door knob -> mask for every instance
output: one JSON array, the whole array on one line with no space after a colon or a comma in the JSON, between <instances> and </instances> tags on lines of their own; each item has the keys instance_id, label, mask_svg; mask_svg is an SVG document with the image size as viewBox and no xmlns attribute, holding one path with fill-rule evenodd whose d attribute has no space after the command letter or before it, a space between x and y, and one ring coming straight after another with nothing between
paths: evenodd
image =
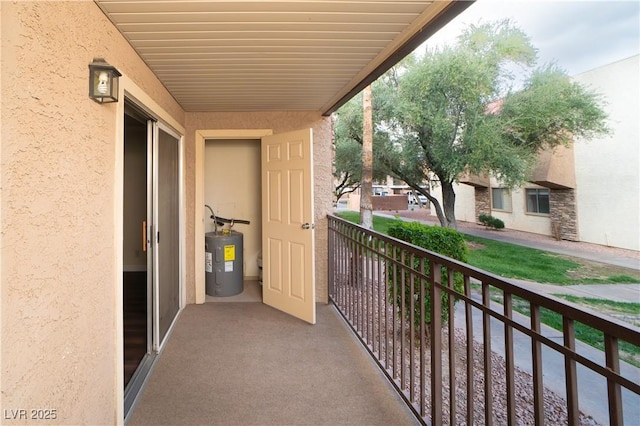
<instances>
[{"instance_id":1,"label":"door knob","mask_svg":"<svg viewBox=\"0 0 640 426\"><path fill-rule=\"evenodd\" d=\"M315 228L315 224L304 223L303 225L302 223L302 229L311 229L309 228L313 229Z\"/></svg>"}]
</instances>

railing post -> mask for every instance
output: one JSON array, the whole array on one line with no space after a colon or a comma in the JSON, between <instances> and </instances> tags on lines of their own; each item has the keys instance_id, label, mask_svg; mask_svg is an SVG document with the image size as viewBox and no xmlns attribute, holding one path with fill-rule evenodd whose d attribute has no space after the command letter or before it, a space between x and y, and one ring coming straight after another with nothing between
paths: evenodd
<instances>
[{"instance_id":1,"label":"railing post","mask_svg":"<svg viewBox=\"0 0 640 426\"><path fill-rule=\"evenodd\" d=\"M485 425L489 426L493 424L493 401L492 390L493 386L492 367L491 329L491 315L485 310L483 313L483 345L484 349L483 353L484 363L484 391L485 399L484 403L485 411ZM490 288L488 284L482 281L482 297L483 305L486 309L490 309L491 305L490 292Z\"/></svg>"},{"instance_id":2,"label":"railing post","mask_svg":"<svg viewBox=\"0 0 640 426\"><path fill-rule=\"evenodd\" d=\"M609 404L609 416L611 425L623 425L623 414L621 400L621 390L620 385L608 377L607 381L607 385ZM618 344L618 340L605 332L605 351L606 365L608 369L616 373L620 373L620 365Z\"/></svg>"},{"instance_id":3,"label":"railing post","mask_svg":"<svg viewBox=\"0 0 640 426\"><path fill-rule=\"evenodd\" d=\"M442 282L441 275L441 264L433 261L430 266L430 296L431 300L430 321L431 325L430 329L431 333L431 406L432 424L438 425L442 423L442 365L441 312L442 308L441 303L441 290L439 286Z\"/></svg>"},{"instance_id":4,"label":"railing post","mask_svg":"<svg viewBox=\"0 0 640 426\"><path fill-rule=\"evenodd\" d=\"M579 414L577 388L577 377L575 360L568 355L565 355L565 376L568 416L568 425L577 426L579 423ZM575 328L574 321L563 315L563 336L564 344L571 352L575 352Z\"/></svg>"},{"instance_id":5,"label":"railing post","mask_svg":"<svg viewBox=\"0 0 640 426\"><path fill-rule=\"evenodd\" d=\"M401 299L399 319L401 320L400 325L400 352L399 350L400 358L400 377L401 387L405 389L405 378L406 374L405 369L405 362L404 351L406 331L406 296L407 292L406 287L407 270L406 265L406 251L402 250L400 255L401 259L401 263L403 267L401 271L401 284L400 289Z\"/></svg>"},{"instance_id":6,"label":"railing post","mask_svg":"<svg viewBox=\"0 0 640 426\"><path fill-rule=\"evenodd\" d=\"M425 395L426 385L426 367L425 363L426 341L427 334L426 333L426 327L425 323L426 317L425 308L423 303L425 295L425 286L426 282L421 276L420 280L420 284L419 297L421 302L419 310L420 314L420 413L423 418L426 414L426 399ZM425 265L426 262L424 258L420 258L420 271L422 276L424 276L426 270Z\"/></svg>"},{"instance_id":7,"label":"railing post","mask_svg":"<svg viewBox=\"0 0 640 426\"><path fill-rule=\"evenodd\" d=\"M544 424L544 396L543 379L541 343L539 339L541 329L540 318L540 306L530 303L531 330L535 333L532 337L532 364L533 378L534 418L535 424L539 426Z\"/></svg>"},{"instance_id":8,"label":"railing post","mask_svg":"<svg viewBox=\"0 0 640 426\"><path fill-rule=\"evenodd\" d=\"M410 309L409 322L410 326L409 331L409 387L409 391L411 400L415 400L415 373L414 375L415 367L414 353L415 345L415 289L416 291L415 280L416 279L414 270L415 266L415 255L412 253L409 257L409 269L410 273L409 280ZM422 304L422 301L418 302Z\"/></svg>"},{"instance_id":9,"label":"railing post","mask_svg":"<svg viewBox=\"0 0 640 426\"><path fill-rule=\"evenodd\" d=\"M467 411L466 415L467 425L474 425L474 403L475 399L474 382L474 348L473 325L472 307L470 303L465 302L466 337L466 357L467 365L466 373L467 385ZM465 275L464 278L464 295L471 298L471 292L470 277Z\"/></svg>"},{"instance_id":10,"label":"railing post","mask_svg":"<svg viewBox=\"0 0 640 426\"><path fill-rule=\"evenodd\" d=\"M506 367L506 387L507 409L507 417L509 425L514 425L516 417L515 404L515 371L514 350L513 329L511 325L505 321L504 326L505 349ZM507 319L512 319L512 294L505 291L503 300L504 308L504 314Z\"/></svg>"},{"instance_id":11,"label":"railing post","mask_svg":"<svg viewBox=\"0 0 640 426\"><path fill-rule=\"evenodd\" d=\"M329 231L328 240L328 290L330 298L335 296L335 233L331 231L333 224L333 222L329 217L328 222L328 227Z\"/></svg>"},{"instance_id":12,"label":"railing post","mask_svg":"<svg viewBox=\"0 0 640 426\"><path fill-rule=\"evenodd\" d=\"M449 370L449 383L450 424L454 426L457 422L457 404L456 391L457 387L456 382L456 375L457 371L456 367L455 334L455 317L454 313L455 303L453 292L455 288L455 272L451 269L447 269L448 287L447 298L448 328L448 348Z\"/></svg>"}]
</instances>

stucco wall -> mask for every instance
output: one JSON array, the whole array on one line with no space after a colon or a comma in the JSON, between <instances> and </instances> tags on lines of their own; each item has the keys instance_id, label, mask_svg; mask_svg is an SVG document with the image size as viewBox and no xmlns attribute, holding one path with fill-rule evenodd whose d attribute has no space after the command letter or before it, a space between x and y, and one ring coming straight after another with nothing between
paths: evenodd
<instances>
[{"instance_id":1,"label":"stucco wall","mask_svg":"<svg viewBox=\"0 0 640 426\"><path fill-rule=\"evenodd\" d=\"M111 424L121 420L122 377L118 367L119 312L121 245L117 224L121 223L121 198L122 169L117 167L122 148L118 143L122 103L99 105L88 98L88 65L94 57L103 57L139 86L178 121L184 120L183 111L92 1L2 2L1 16L2 54L2 195L1 254L2 270L1 293L1 410L56 409L56 420L47 420L46 424ZM7 424L27 422L2 419Z\"/></svg>"},{"instance_id":2,"label":"stucco wall","mask_svg":"<svg viewBox=\"0 0 640 426\"><path fill-rule=\"evenodd\" d=\"M316 255L316 294L318 302L328 302L327 277L327 224L326 215L332 211L332 148L331 139L332 135L331 120L317 112L283 112L187 113L186 118L185 158L186 170L185 182L187 215L186 224L187 233L186 238L187 259L193 259L195 255L195 225L194 221L195 209L203 207L194 205L196 197L195 190L196 163L195 132L199 130L246 129L272 129L274 134L306 128L313 128L314 184ZM193 264L189 264L186 271L187 295L187 303L195 303L195 270Z\"/></svg>"},{"instance_id":3,"label":"stucco wall","mask_svg":"<svg viewBox=\"0 0 640 426\"><path fill-rule=\"evenodd\" d=\"M579 237L582 241L636 250L640 250L640 130L638 123L640 112L640 78L638 74L640 67L640 55L636 56L592 70L576 76L575 80L603 94L609 119L609 124L613 132L610 136L584 141L576 141L574 151L576 163L577 201L579 216Z\"/></svg>"},{"instance_id":4,"label":"stucco wall","mask_svg":"<svg viewBox=\"0 0 640 426\"><path fill-rule=\"evenodd\" d=\"M475 191L473 186L465 184L453 184L456 197L455 206L455 215L456 221L476 222L475 205L474 201L475 197ZM440 186L437 186L431 190L431 194L438 200L442 207L442 191ZM436 209L432 207L430 211L432 216L436 217Z\"/></svg>"},{"instance_id":5,"label":"stucco wall","mask_svg":"<svg viewBox=\"0 0 640 426\"><path fill-rule=\"evenodd\" d=\"M243 234L243 276L247 279L258 279L259 275L257 261L261 249L262 217L261 193L260 140L211 140L206 143L205 152L205 203L209 205L217 216L239 219L250 220L250 225L236 224L233 229ZM210 212L205 209L205 233L214 231L213 221L209 219Z\"/></svg>"},{"instance_id":6,"label":"stucco wall","mask_svg":"<svg viewBox=\"0 0 640 426\"><path fill-rule=\"evenodd\" d=\"M544 214L531 214L526 211L526 188L542 188L544 187L531 183L525 183L523 188L515 188L511 190L511 211L492 210L491 215L502 220L505 224L505 228L552 236L550 215ZM492 177L492 187L499 187L496 181Z\"/></svg>"}]
</instances>

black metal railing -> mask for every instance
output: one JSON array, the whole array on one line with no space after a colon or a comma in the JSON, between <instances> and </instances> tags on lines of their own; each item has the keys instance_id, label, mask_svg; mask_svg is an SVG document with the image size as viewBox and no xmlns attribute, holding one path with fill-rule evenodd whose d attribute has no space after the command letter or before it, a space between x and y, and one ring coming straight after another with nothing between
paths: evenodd
<instances>
[{"instance_id":1,"label":"black metal railing","mask_svg":"<svg viewBox=\"0 0 640 426\"><path fill-rule=\"evenodd\" d=\"M532 292L508 280L356 225L334 216L329 216L329 297L420 420L432 424L537 424L637 424L640 419L640 369L621 360L621 353L640 347L640 329L599 314L579 309L554 297ZM602 350L595 349L580 342L577 330L586 328L601 335L604 343ZM550 314L560 318L560 332L544 326L543 319Z\"/></svg>"}]
</instances>

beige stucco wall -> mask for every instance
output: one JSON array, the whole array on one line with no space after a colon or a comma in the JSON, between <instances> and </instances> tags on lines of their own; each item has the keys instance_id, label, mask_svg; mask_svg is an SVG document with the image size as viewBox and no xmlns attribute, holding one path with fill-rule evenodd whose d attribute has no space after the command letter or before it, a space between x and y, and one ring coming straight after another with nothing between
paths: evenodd
<instances>
[{"instance_id":1,"label":"beige stucco wall","mask_svg":"<svg viewBox=\"0 0 640 426\"><path fill-rule=\"evenodd\" d=\"M515 188L511 190L511 211L504 211L492 209L491 215L503 221L506 229L510 229L551 236L552 234L550 214L535 214L526 212L526 188L544 188L541 186L529 182L524 184L522 188ZM491 188L499 188L501 186L496 179L491 177Z\"/></svg>"},{"instance_id":2,"label":"beige stucco wall","mask_svg":"<svg viewBox=\"0 0 640 426\"><path fill-rule=\"evenodd\" d=\"M306 128L313 128L314 180L314 187L316 255L316 297L319 302L328 302L327 275L327 224L326 215L332 211L332 167L331 120L317 112L310 112L280 111L282 112L188 113L186 117L186 135L185 154L186 172L185 181L187 210L186 227L187 232L186 239L187 260L195 257L195 209L203 206L195 206L196 194L196 131L222 129L272 129L273 134ZM195 268L193 264L189 264L186 271L187 303L196 302L195 275Z\"/></svg>"},{"instance_id":3,"label":"beige stucco wall","mask_svg":"<svg viewBox=\"0 0 640 426\"><path fill-rule=\"evenodd\" d=\"M56 409L56 420L47 420L46 424L112 424L121 420L122 378L119 352L121 295L121 217L122 153L121 138L122 103L99 105L88 98L88 65L94 57L104 57L181 123L185 114L95 4L88 1L2 2L1 17L2 63L2 160L1 289L1 412L6 409ZM23 421L2 420L8 424L27 423Z\"/></svg>"},{"instance_id":4,"label":"beige stucco wall","mask_svg":"<svg viewBox=\"0 0 640 426\"><path fill-rule=\"evenodd\" d=\"M211 207L216 215L222 217L249 220L250 225L240 224L234 225L233 230L243 233L243 276L247 279L257 279L259 275L257 261L261 248L262 222L261 189L261 159L260 140L211 140L206 142L205 153L205 203ZM207 208L205 212L205 232L211 232L215 230L213 221L209 219L210 213Z\"/></svg>"},{"instance_id":5,"label":"beige stucco wall","mask_svg":"<svg viewBox=\"0 0 640 426\"><path fill-rule=\"evenodd\" d=\"M474 192L474 187L466 184L454 184L454 190L456 195L455 208L455 216L457 221L475 222L475 205L474 201L475 197ZM437 186L431 190L431 194L438 200L442 207L442 191L440 186ZM436 217L436 210L432 207L430 211L432 216Z\"/></svg>"},{"instance_id":6,"label":"beige stucco wall","mask_svg":"<svg viewBox=\"0 0 640 426\"><path fill-rule=\"evenodd\" d=\"M547 149L539 153L536 166L529 180L530 181L549 188L575 188L576 184L575 173L575 163L573 151L573 143L567 147L563 146L558 146L553 149Z\"/></svg>"},{"instance_id":7,"label":"beige stucco wall","mask_svg":"<svg viewBox=\"0 0 640 426\"><path fill-rule=\"evenodd\" d=\"M606 103L605 108L609 116L609 125L613 131L610 135L589 140L576 140L575 147L578 216L579 220L579 237L582 241L640 251L640 127L637 120L640 115L640 77L638 73L640 66L640 54L629 58L588 71L575 77L575 81L584 84L603 95Z\"/></svg>"}]
</instances>

